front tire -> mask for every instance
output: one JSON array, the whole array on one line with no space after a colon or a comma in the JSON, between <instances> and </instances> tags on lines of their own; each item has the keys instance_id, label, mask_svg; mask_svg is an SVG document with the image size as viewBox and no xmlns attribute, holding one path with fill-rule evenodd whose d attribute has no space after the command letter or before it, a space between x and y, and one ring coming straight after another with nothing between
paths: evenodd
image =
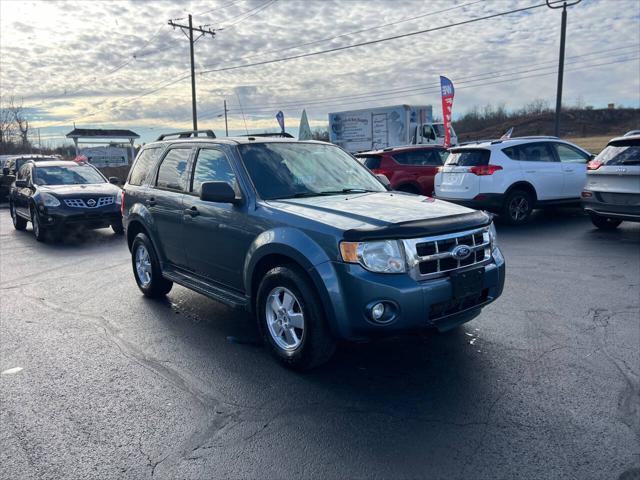
<instances>
[{"instance_id":1,"label":"front tire","mask_svg":"<svg viewBox=\"0 0 640 480\"><path fill-rule=\"evenodd\" d=\"M26 229L27 224L27 220L26 220L18 215L13 204L14 203L10 203L10 212L12 219L13 225L16 230L22 231Z\"/></svg>"},{"instance_id":2,"label":"front tire","mask_svg":"<svg viewBox=\"0 0 640 480\"><path fill-rule=\"evenodd\" d=\"M150 298L159 298L164 296L171 290L173 283L162 276L160 265L154 248L149 238L143 233L139 233L134 239L131 250L132 254L132 263L135 280L139 288L144 295Z\"/></svg>"},{"instance_id":3,"label":"front tire","mask_svg":"<svg viewBox=\"0 0 640 480\"><path fill-rule=\"evenodd\" d=\"M46 239L46 230L41 224L40 218L36 208L32 206L31 211L31 217L33 232L35 237L38 242L44 242Z\"/></svg>"},{"instance_id":4,"label":"front tire","mask_svg":"<svg viewBox=\"0 0 640 480\"><path fill-rule=\"evenodd\" d=\"M531 194L524 190L512 190L507 196L504 202L501 214L506 221L508 223L512 225L521 225L527 222L533 209L533 198Z\"/></svg>"},{"instance_id":5,"label":"front tire","mask_svg":"<svg viewBox=\"0 0 640 480\"><path fill-rule=\"evenodd\" d=\"M600 229L609 231L614 230L622 223L622 220L609 217L601 216L594 213L590 213L590 218L592 222L596 227Z\"/></svg>"},{"instance_id":6,"label":"front tire","mask_svg":"<svg viewBox=\"0 0 640 480\"><path fill-rule=\"evenodd\" d=\"M300 371L308 370L327 361L335 351L336 344L329 331L321 302L314 287L301 270L293 265L274 267L263 278L258 289L256 314L261 333L272 354L285 366Z\"/></svg>"}]
</instances>

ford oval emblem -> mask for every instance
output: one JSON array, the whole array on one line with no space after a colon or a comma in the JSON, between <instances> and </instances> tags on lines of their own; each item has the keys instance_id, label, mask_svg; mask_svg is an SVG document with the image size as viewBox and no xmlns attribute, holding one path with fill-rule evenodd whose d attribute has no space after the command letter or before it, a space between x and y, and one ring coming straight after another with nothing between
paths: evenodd
<instances>
[{"instance_id":1,"label":"ford oval emblem","mask_svg":"<svg viewBox=\"0 0 640 480\"><path fill-rule=\"evenodd\" d=\"M472 252L471 248L465 245L457 245L451 252L452 257L456 259L457 260L464 260L470 256Z\"/></svg>"}]
</instances>

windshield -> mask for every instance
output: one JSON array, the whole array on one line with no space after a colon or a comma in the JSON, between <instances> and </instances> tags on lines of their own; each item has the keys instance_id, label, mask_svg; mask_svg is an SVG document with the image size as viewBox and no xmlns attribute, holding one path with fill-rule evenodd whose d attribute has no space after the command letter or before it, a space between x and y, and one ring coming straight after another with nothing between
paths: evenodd
<instances>
[{"instance_id":1,"label":"windshield","mask_svg":"<svg viewBox=\"0 0 640 480\"><path fill-rule=\"evenodd\" d=\"M308 143L258 143L238 146L245 166L258 193L264 199L275 199L336 194L351 192L369 191L378 192L386 191L382 184L364 167L349 155L336 146Z\"/></svg>"},{"instance_id":2,"label":"windshield","mask_svg":"<svg viewBox=\"0 0 640 480\"><path fill-rule=\"evenodd\" d=\"M438 137L444 137L445 133L444 125L442 124L433 124L432 126L436 133Z\"/></svg>"},{"instance_id":3,"label":"windshield","mask_svg":"<svg viewBox=\"0 0 640 480\"><path fill-rule=\"evenodd\" d=\"M96 170L92 167L84 165L79 165L75 166L45 166L34 168L33 183L37 185L58 185L81 184L91 184L106 183L105 178Z\"/></svg>"},{"instance_id":4,"label":"windshield","mask_svg":"<svg viewBox=\"0 0 640 480\"><path fill-rule=\"evenodd\" d=\"M631 140L627 141L620 141L608 146L596 157L594 161L599 161L606 165L640 165L640 142L637 140Z\"/></svg>"}]
</instances>

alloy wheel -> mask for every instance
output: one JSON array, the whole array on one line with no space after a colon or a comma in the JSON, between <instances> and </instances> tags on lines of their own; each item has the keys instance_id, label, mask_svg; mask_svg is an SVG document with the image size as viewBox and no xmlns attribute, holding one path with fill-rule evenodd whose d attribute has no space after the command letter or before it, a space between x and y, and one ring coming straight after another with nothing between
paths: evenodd
<instances>
[{"instance_id":1,"label":"alloy wheel","mask_svg":"<svg viewBox=\"0 0 640 480\"><path fill-rule=\"evenodd\" d=\"M527 214L529 210L529 205L528 201L525 197L521 196L516 196L511 199L509 206L509 213L511 217L514 221L518 221L523 219Z\"/></svg>"},{"instance_id":2,"label":"alloy wheel","mask_svg":"<svg viewBox=\"0 0 640 480\"><path fill-rule=\"evenodd\" d=\"M296 350L301 344L303 339L305 324L301 304L293 292L284 287L276 287L268 295L265 308L266 319L269 332L276 345L282 349L288 351Z\"/></svg>"},{"instance_id":3,"label":"alloy wheel","mask_svg":"<svg viewBox=\"0 0 640 480\"><path fill-rule=\"evenodd\" d=\"M143 245L139 245L136 250L135 264L136 270L136 274L140 283L143 287L147 287L151 282L151 277L152 269L150 257L147 248Z\"/></svg>"}]
</instances>

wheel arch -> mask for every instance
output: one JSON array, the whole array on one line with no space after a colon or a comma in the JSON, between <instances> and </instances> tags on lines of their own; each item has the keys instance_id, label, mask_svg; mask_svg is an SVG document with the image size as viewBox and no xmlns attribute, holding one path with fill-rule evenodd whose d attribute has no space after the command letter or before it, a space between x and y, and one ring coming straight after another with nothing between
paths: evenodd
<instances>
[{"instance_id":1,"label":"wheel arch","mask_svg":"<svg viewBox=\"0 0 640 480\"><path fill-rule=\"evenodd\" d=\"M505 200L511 192L515 190L522 190L526 191L532 195L534 202L537 202L538 196L537 198L537 193L533 185L526 181L519 181L514 183L510 186L508 188L505 192L504 196Z\"/></svg>"}]
</instances>

